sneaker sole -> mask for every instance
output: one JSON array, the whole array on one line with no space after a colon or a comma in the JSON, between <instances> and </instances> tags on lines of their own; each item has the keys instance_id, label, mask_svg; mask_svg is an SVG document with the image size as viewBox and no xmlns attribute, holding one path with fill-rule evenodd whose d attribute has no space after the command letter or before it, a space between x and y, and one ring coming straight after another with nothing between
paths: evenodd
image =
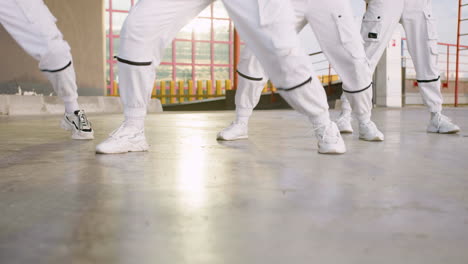
<instances>
[{"instance_id":1,"label":"sneaker sole","mask_svg":"<svg viewBox=\"0 0 468 264\"><path fill-rule=\"evenodd\" d=\"M346 149L341 150L337 149L329 148L330 149L325 149L324 151L323 147L321 151L320 146L318 152L318 153L323 154L337 155L346 153Z\"/></svg>"},{"instance_id":2,"label":"sneaker sole","mask_svg":"<svg viewBox=\"0 0 468 264\"><path fill-rule=\"evenodd\" d=\"M124 152L126 151L118 152L110 152L100 151L96 150L96 154L124 154L134 152L148 152L148 149L144 149L146 150L131 150Z\"/></svg>"},{"instance_id":3,"label":"sneaker sole","mask_svg":"<svg viewBox=\"0 0 468 264\"><path fill-rule=\"evenodd\" d=\"M217 140L222 141L234 141L239 140L248 139L248 136L240 136L242 137L232 138L231 139L229 138L217 137Z\"/></svg>"},{"instance_id":4,"label":"sneaker sole","mask_svg":"<svg viewBox=\"0 0 468 264\"><path fill-rule=\"evenodd\" d=\"M384 141L384 139L377 137L369 139L368 138L360 137L359 138L360 140L372 142L380 142Z\"/></svg>"},{"instance_id":5,"label":"sneaker sole","mask_svg":"<svg viewBox=\"0 0 468 264\"><path fill-rule=\"evenodd\" d=\"M444 134L455 134L459 132L460 132L460 130L456 130L444 132L438 131L433 131L427 130L428 133Z\"/></svg>"},{"instance_id":6,"label":"sneaker sole","mask_svg":"<svg viewBox=\"0 0 468 264\"><path fill-rule=\"evenodd\" d=\"M147 152L149 150L149 146L147 147L143 147L138 149L134 149L130 150L117 152L118 151L112 151L114 152L109 151L105 151L97 150L96 148L96 154L123 154L133 152Z\"/></svg>"}]
</instances>

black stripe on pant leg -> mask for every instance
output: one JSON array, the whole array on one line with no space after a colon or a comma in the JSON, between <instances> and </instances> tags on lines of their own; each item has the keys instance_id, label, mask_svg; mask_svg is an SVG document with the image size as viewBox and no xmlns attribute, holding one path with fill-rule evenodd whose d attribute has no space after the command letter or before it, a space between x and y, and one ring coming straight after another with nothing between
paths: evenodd
<instances>
[{"instance_id":1,"label":"black stripe on pant leg","mask_svg":"<svg viewBox=\"0 0 468 264\"><path fill-rule=\"evenodd\" d=\"M123 59L116 56L115 57L117 60L118 61L122 63L128 64L134 66L148 66L152 64L151 60L150 62L135 62Z\"/></svg>"},{"instance_id":2,"label":"black stripe on pant leg","mask_svg":"<svg viewBox=\"0 0 468 264\"><path fill-rule=\"evenodd\" d=\"M248 76L242 73L237 70L237 73L242 77L249 80L256 81L262 81L263 79L262 77L258 78Z\"/></svg>"},{"instance_id":3,"label":"black stripe on pant leg","mask_svg":"<svg viewBox=\"0 0 468 264\"><path fill-rule=\"evenodd\" d=\"M356 91L348 91L343 89L343 92L350 93L357 93L362 92L368 89L372 86L373 83L371 82L372 83L363 89Z\"/></svg>"},{"instance_id":4,"label":"black stripe on pant leg","mask_svg":"<svg viewBox=\"0 0 468 264\"><path fill-rule=\"evenodd\" d=\"M438 78L430 80L417 80L418 83L426 83L435 82L439 80L440 79L440 75Z\"/></svg>"},{"instance_id":5,"label":"black stripe on pant leg","mask_svg":"<svg viewBox=\"0 0 468 264\"><path fill-rule=\"evenodd\" d=\"M54 70L42 69L40 70L43 72L48 72L52 73L59 72L64 70L72 65L72 61L70 61L67 65L59 69Z\"/></svg>"},{"instance_id":6,"label":"black stripe on pant leg","mask_svg":"<svg viewBox=\"0 0 468 264\"><path fill-rule=\"evenodd\" d=\"M289 88L277 88L278 90L289 91L299 88L307 84L308 82L309 84L312 80L312 77L308 77L310 78L308 79L302 83L293 87Z\"/></svg>"}]
</instances>

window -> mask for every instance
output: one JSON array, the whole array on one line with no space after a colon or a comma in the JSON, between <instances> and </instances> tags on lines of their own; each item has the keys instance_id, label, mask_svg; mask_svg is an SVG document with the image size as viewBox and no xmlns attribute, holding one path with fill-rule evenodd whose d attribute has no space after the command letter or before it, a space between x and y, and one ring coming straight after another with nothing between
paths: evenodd
<instances>
[{"instance_id":1,"label":"window","mask_svg":"<svg viewBox=\"0 0 468 264\"><path fill-rule=\"evenodd\" d=\"M199 80L206 81L227 80L233 78L233 25L221 1L216 1L208 7L196 18L183 28L178 34L172 44L167 47L160 66L157 69L157 75L156 80L158 84L161 81L184 81L193 80L194 82ZM114 95L114 85L118 83L118 75L115 57L118 51L120 31L127 15L132 6L139 0L106 0L106 25L107 83L107 94Z\"/></svg>"}]
</instances>

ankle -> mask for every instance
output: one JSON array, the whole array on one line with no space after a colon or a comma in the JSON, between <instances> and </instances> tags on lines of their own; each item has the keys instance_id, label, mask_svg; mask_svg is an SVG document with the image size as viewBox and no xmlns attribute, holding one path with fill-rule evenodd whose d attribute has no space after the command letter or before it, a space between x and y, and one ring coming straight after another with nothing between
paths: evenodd
<instances>
[{"instance_id":1,"label":"ankle","mask_svg":"<svg viewBox=\"0 0 468 264\"><path fill-rule=\"evenodd\" d=\"M144 124L145 118L143 117L125 117L124 124L124 126L128 127L132 127L136 128L140 130L144 129Z\"/></svg>"},{"instance_id":2,"label":"ankle","mask_svg":"<svg viewBox=\"0 0 468 264\"><path fill-rule=\"evenodd\" d=\"M238 116L237 115L236 120L235 122L239 124L243 124L248 125L249 119L251 117L247 116Z\"/></svg>"},{"instance_id":3,"label":"ankle","mask_svg":"<svg viewBox=\"0 0 468 264\"><path fill-rule=\"evenodd\" d=\"M74 114L74 112L80 109L79 105L77 101L78 100L73 100L75 101L64 102L65 110L66 113L69 114Z\"/></svg>"}]
</instances>

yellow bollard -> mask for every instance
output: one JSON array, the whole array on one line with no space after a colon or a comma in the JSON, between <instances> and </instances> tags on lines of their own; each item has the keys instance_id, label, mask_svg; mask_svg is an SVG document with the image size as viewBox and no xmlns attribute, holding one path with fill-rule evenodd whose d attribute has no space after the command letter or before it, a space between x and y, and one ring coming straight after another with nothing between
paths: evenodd
<instances>
[{"instance_id":1,"label":"yellow bollard","mask_svg":"<svg viewBox=\"0 0 468 264\"><path fill-rule=\"evenodd\" d=\"M225 83L225 90L231 90L232 89L232 85L231 80L226 80Z\"/></svg>"},{"instance_id":2,"label":"yellow bollard","mask_svg":"<svg viewBox=\"0 0 468 264\"><path fill-rule=\"evenodd\" d=\"M194 99L195 98L191 96L194 95L193 88L193 82L194 81L190 80L188 82L188 87L189 101L193 101Z\"/></svg>"},{"instance_id":3,"label":"yellow bollard","mask_svg":"<svg viewBox=\"0 0 468 264\"><path fill-rule=\"evenodd\" d=\"M275 86L274 87L273 83L270 83L271 87L271 89L270 87L271 92L276 92L277 90Z\"/></svg>"},{"instance_id":4,"label":"yellow bollard","mask_svg":"<svg viewBox=\"0 0 468 264\"><path fill-rule=\"evenodd\" d=\"M263 91L262 89L262 93L267 93L268 91L268 84L267 82L264 86Z\"/></svg>"},{"instance_id":5,"label":"yellow bollard","mask_svg":"<svg viewBox=\"0 0 468 264\"><path fill-rule=\"evenodd\" d=\"M212 81L210 80L208 80L206 81L207 85L207 93L208 97L206 98L210 98L210 95L212 95Z\"/></svg>"},{"instance_id":6,"label":"yellow bollard","mask_svg":"<svg viewBox=\"0 0 468 264\"><path fill-rule=\"evenodd\" d=\"M157 82L155 81L153 85L152 96L152 98L156 98L157 94Z\"/></svg>"},{"instance_id":7,"label":"yellow bollard","mask_svg":"<svg viewBox=\"0 0 468 264\"><path fill-rule=\"evenodd\" d=\"M115 80L113 83L113 91L112 95L114 96L118 96L119 94L118 88L118 84Z\"/></svg>"},{"instance_id":8,"label":"yellow bollard","mask_svg":"<svg viewBox=\"0 0 468 264\"><path fill-rule=\"evenodd\" d=\"M178 82L179 96L179 103L180 103L184 102L184 98L185 90L184 81L180 81Z\"/></svg>"},{"instance_id":9,"label":"yellow bollard","mask_svg":"<svg viewBox=\"0 0 468 264\"><path fill-rule=\"evenodd\" d=\"M203 81L199 80L198 82L197 80L197 90L198 100L203 100Z\"/></svg>"},{"instance_id":10,"label":"yellow bollard","mask_svg":"<svg viewBox=\"0 0 468 264\"><path fill-rule=\"evenodd\" d=\"M222 96L222 91L221 80L216 80L216 95L218 96Z\"/></svg>"},{"instance_id":11,"label":"yellow bollard","mask_svg":"<svg viewBox=\"0 0 468 264\"><path fill-rule=\"evenodd\" d=\"M174 81L170 81L170 103L176 103L176 99L175 94L176 96L175 87L175 83Z\"/></svg>"},{"instance_id":12,"label":"yellow bollard","mask_svg":"<svg viewBox=\"0 0 468 264\"><path fill-rule=\"evenodd\" d=\"M161 104L166 104L166 96L165 98L166 92L166 83L165 81L161 81L160 84L160 88L161 100Z\"/></svg>"}]
</instances>

